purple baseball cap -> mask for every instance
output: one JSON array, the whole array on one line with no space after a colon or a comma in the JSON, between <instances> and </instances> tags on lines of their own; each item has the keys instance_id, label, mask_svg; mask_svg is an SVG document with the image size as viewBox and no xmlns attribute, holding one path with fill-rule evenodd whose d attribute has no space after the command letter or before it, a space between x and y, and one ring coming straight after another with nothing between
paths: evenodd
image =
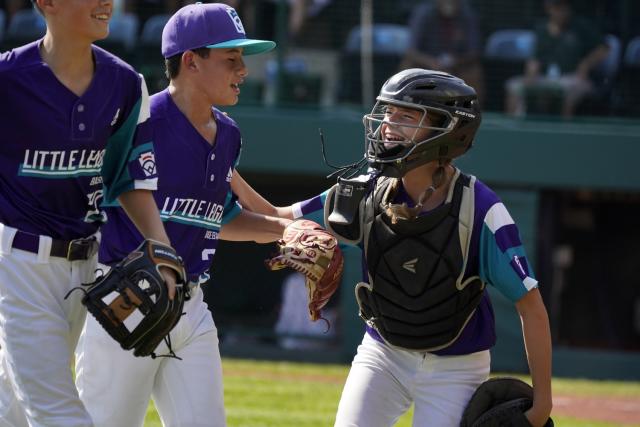
<instances>
[{"instance_id":1,"label":"purple baseball cap","mask_svg":"<svg viewBox=\"0 0 640 427\"><path fill-rule=\"evenodd\" d=\"M204 47L211 48L243 48L243 55L251 55L271 51L277 44L272 41L247 39L243 25L235 9L225 4L219 3L204 4L199 2L182 7L168 21L163 30L161 51L164 57L168 58L186 51Z\"/></svg>"}]
</instances>

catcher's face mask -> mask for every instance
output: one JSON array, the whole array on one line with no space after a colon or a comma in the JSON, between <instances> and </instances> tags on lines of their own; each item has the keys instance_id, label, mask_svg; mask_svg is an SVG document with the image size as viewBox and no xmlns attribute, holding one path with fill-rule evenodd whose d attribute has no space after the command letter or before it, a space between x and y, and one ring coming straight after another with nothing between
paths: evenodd
<instances>
[{"instance_id":1,"label":"catcher's face mask","mask_svg":"<svg viewBox=\"0 0 640 427\"><path fill-rule=\"evenodd\" d=\"M408 103L396 102L392 104L379 99L370 113L364 116L366 147L366 152L367 159L379 163L400 163L431 141L452 130L454 122L448 111L430 107L426 107Z\"/></svg>"}]
</instances>

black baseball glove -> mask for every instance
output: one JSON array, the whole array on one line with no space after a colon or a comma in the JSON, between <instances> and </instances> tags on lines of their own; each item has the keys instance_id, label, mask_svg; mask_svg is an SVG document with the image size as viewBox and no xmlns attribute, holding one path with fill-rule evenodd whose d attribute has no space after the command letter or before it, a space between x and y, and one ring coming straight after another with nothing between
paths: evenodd
<instances>
[{"instance_id":1,"label":"black baseball glove","mask_svg":"<svg viewBox=\"0 0 640 427\"><path fill-rule=\"evenodd\" d=\"M532 427L524 413L533 405L533 390L530 385L516 378L502 377L490 379L481 384L472 396L466 407L461 420L460 427ZM550 417L544 427L553 427L553 421Z\"/></svg>"},{"instance_id":2,"label":"black baseball glove","mask_svg":"<svg viewBox=\"0 0 640 427\"><path fill-rule=\"evenodd\" d=\"M90 284L82 302L101 325L125 350L133 349L134 355L140 357L149 356L156 357L154 351L160 343L169 333L177 323L182 314L184 302L189 297L185 281L186 274L182 261L173 248L153 240L145 240L140 246L119 263L112 267L108 273ZM173 301L168 298L168 288L160 271L161 266L167 267L175 271L177 278L176 292Z\"/></svg>"}]
</instances>

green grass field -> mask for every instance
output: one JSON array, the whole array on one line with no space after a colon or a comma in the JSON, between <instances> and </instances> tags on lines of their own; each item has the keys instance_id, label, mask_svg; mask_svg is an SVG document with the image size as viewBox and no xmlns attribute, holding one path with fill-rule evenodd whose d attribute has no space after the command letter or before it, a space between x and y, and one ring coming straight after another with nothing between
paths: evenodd
<instances>
[{"instance_id":1,"label":"green grass field","mask_svg":"<svg viewBox=\"0 0 640 427\"><path fill-rule=\"evenodd\" d=\"M225 403L228 427L323 427L332 426L343 383L348 372L348 365L327 365L223 359ZM640 400L640 383L559 379L553 379L554 394L569 394L590 397L607 396L634 397ZM563 417L553 414L555 425L563 427L620 427L620 423L609 423ZM144 427L161 427L161 423L153 405L150 405ZM411 412L401 418L396 425L400 427L411 427ZM530 379L520 376L525 382Z\"/></svg>"}]
</instances>

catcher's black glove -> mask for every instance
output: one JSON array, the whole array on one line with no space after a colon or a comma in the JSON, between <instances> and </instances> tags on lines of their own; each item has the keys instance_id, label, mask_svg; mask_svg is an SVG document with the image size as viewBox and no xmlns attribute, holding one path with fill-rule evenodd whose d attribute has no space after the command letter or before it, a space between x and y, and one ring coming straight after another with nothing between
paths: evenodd
<instances>
[{"instance_id":1,"label":"catcher's black glove","mask_svg":"<svg viewBox=\"0 0 640 427\"><path fill-rule=\"evenodd\" d=\"M481 384L472 396L466 407L461 420L460 427L532 427L524 413L533 405L533 390L530 385L516 378L501 377L490 379ZM553 427L553 422L550 417L543 427Z\"/></svg>"},{"instance_id":2,"label":"catcher's black glove","mask_svg":"<svg viewBox=\"0 0 640 427\"><path fill-rule=\"evenodd\" d=\"M119 263L112 267L108 273L91 283L82 301L89 311L110 335L126 350L134 349L134 355L140 357L149 356L156 357L154 351L159 344L169 333L181 317L185 299L189 299L185 281L186 274L182 261L173 248L153 240L145 240L140 246ZM169 300L168 288L160 271L161 265L176 271L177 281L176 292L173 300Z\"/></svg>"}]
</instances>

